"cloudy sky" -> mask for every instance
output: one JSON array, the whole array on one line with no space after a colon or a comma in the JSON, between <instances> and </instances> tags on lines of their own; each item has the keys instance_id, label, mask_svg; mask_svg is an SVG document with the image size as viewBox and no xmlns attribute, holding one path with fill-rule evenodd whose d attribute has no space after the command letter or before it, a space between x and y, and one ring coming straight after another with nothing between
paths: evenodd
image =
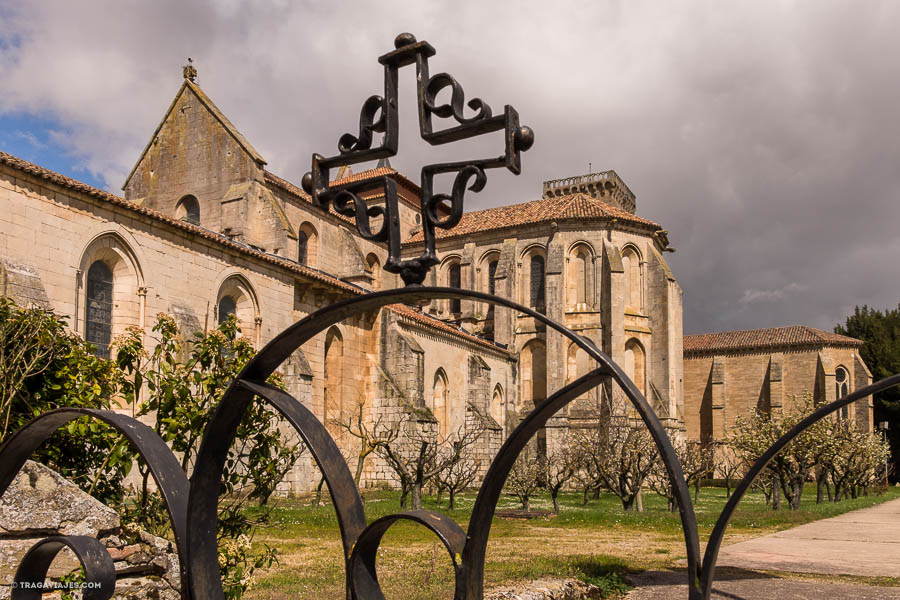
<instances>
[{"instance_id":1,"label":"cloudy sky","mask_svg":"<svg viewBox=\"0 0 900 600\"><path fill-rule=\"evenodd\" d=\"M85 2L0 0L0 148L116 193L181 83L181 66L193 56L203 88L268 161L270 170L298 183L313 153L333 154L340 134L354 130L361 102L383 86L377 56L393 48L394 35L407 30L437 47L431 72L448 71L459 79L469 97L480 96L496 109L512 103L536 133L536 145L525 156L522 176L492 170L484 192L466 196L469 210L539 198L543 180L614 168L638 196L638 213L664 225L677 252L667 257L684 290L685 333L798 324L830 329L860 303L886 309L900 302L900 59L900 2L581 2L454 3L396 2L184 2L180 0ZM499 153L500 140L437 151L418 140L414 117L414 76L401 74L401 150L393 165L416 180L423 161Z\"/></svg>"}]
</instances>

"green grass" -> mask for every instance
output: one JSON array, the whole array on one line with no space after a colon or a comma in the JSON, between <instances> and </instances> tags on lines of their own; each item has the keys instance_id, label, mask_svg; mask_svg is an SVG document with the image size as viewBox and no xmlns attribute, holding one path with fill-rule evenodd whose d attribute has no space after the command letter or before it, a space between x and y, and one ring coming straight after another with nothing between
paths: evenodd
<instances>
[{"instance_id":1,"label":"green grass","mask_svg":"<svg viewBox=\"0 0 900 600\"><path fill-rule=\"evenodd\" d=\"M624 574L645 569L673 567L685 557L680 515L667 511L666 500L648 492L644 494L644 513L624 512L618 499L608 493L582 507L580 494L562 494L559 515L531 520L493 519L485 569L487 586L545 578L576 578L596 585L606 597L620 594L627 589ZM308 498L282 500L272 509L271 522L257 532L257 541L279 548L280 564L259 577L249 597L256 599L319 599L341 596L344 584L344 569L337 521L330 502L314 509ZM427 529L402 521L387 531L378 555L379 575L387 598L422 600L438 597L452 597L454 577L450 560L444 548ZM800 511L769 511L761 494L751 492L741 502L728 530L743 536L769 533L900 497L900 488L891 488L883 495L815 505L815 486L807 486ZM705 542L726 501L724 488L704 487L695 508L701 543ZM365 506L368 521L400 511L397 491L366 491ZM475 492L461 495L453 512L437 504L433 498L425 497L424 507L450 516L465 529L475 498ZM549 509L552 505L548 495L540 495L532 500L533 509ZM498 508L518 508L518 502L512 497L502 496Z\"/></svg>"}]
</instances>

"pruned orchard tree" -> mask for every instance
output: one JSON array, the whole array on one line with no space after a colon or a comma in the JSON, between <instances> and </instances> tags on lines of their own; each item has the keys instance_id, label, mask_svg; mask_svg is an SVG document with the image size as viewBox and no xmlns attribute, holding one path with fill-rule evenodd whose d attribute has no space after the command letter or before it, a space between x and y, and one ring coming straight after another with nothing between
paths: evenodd
<instances>
[{"instance_id":1,"label":"pruned orchard tree","mask_svg":"<svg viewBox=\"0 0 900 600\"><path fill-rule=\"evenodd\" d=\"M781 415L773 415L759 410L749 417L739 416L736 420L732 435L729 440L729 446L748 464L752 464L785 433L814 410L811 394L807 392L793 401L794 410ZM770 461L767 470L773 474L791 510L797 510L800 505L804 485L807 477L815 465L819 446L823 441L820 437L825 429L821 427L812 427L801 433ZM764 471L759 477L766 476Z\"/></svg>"},{"instance_id":2,"label":"pruned orchard tree","mask_svg":"<svg viewBox=\"0 0 900 600\"><path fill-rule=\"evenodd\" d=\"M715 469L714 451L712 447L703 445L698 442L688 441L680 437L672 441L672 445L681 464L686 484L690 487L694 487L694 502L698 501L702 479L711 476ZM673 512L677 511L677 506L675 488L662 461L656 462L647 480L651 489L661 496L667 499L669 510Z\"/></svg>"},{"instance_id":3,"label":"pruned orchard tree","mask_svg":"<svg viewBox=\"0 0 900 600\"><path fill-rule=\"evenodd\" d=\"M569 443L547 454L546 467L543 478L552 500L554 513L559 513L559 505L558 496L565 485L574 478L581 467L581 460L579 454Z\"/></svg>"},{"instance_id":4,"label":"pruned orchard tree","mask_svg":"<svg viewBox=\"0 0 900 600\"><path fill-rule=\"evenodd\" d=\"M530 499L537 491L541 484L541 480L545 470L545 461L538 459L534 450L530 445L526 445L516 459L505 483L506 489L518 498L524 511L530 511Z\"/></svg>"},{"instance_id":5,"label":"pruned orchard tree","mask_svg":"<svg viewBox=\"0 0 900 600\"><path fill-rule=\"evenodd\" d=\"M739 479L742 472L747 469L744 460L733 451L726 444L718 443L713 448L716 457L715 464L715 472L723 477L726 487L726 498L730 498L734 480Z\"/></svg>"},{"instance_id":6,"label":"pruned orchard tree","mask_svg":"<svg viewBox=\"0 0 900 600\"><path fill-rule=\"evenodd\" d=\"M481 463L473 457L470 449L466 449L458 461L444 461L439 457L440 462L447 466L435 475L435 483L438 493L438 504L440 501L442 492L447 490L450 510L454 509L456 505L456 497L458 493L470 487L475 481L479 474ZM444 447L444 452L448 451Z\"/></svg>"},{"instance_id":7,"label":"pruned orchard tree","mask_svg":"<svg viewBox=\"0 0 900 600\"><path fill-rule=\"evenodd\" d=\"M337 419L333 420L331 424L346 432L352 437L358 439L358 450L355 457L356 463L354 474L354 481L358 489L367 458L380 448L396 441L400 434L400 422L388 422L383 415L378 415L374 422L368 424L365 413L365 399L360 398L356 411L343 420Z\"/></svg>"},{"instance_id":8,"label":"pruned orchard tree","mask_svg":"<svg viewBox=\"0 0 900 600\"><path fill-rule=\"evenodd\" d=\"M468 429L462 427L443 440L439 440L436 434L425 430L415 419L407 418L401 422L402 433L391 442L380 446L376 451L394 473L401 487L400 507L406 507L408 497L413 510L421 509L423 488L450 465L463 459L470 447L477 441L484 431L484 427L479 425Z\"/></svg>"},{"instance_id":9,"label":"pruned orchard tree","mask_svg":"<svg viewBox=\"0 0 900 600\"><path fill-rule=\"evenodd\" d=\"M659 459L658 451L652 438L644 423L639 420L618 415L600 418L597 427L583 428L573 435L574 444L580 456L583 467L589 474L585 479L596 476L597 482L620 499L624 510L641 512L643 509L640 497L642 487Z\"/></svg>"}]
</instances>

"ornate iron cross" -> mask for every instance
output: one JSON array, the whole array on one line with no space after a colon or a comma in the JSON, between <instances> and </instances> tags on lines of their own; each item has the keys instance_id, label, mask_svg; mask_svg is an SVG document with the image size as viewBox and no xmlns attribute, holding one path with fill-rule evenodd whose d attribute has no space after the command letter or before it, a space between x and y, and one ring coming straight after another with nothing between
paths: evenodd
<instances>
[{"instance_id":1,"label":"ornate iron cross","mask_svg":"<svg viewBox=\"0 0 900 600\"><path fill-rule=\"evenodd\" d=\"M466 188L477 193L486 185L485 169L505 167L517 175L521 170L521 154L533 145L534 133L529 127L520 125L517 111L510 105L505 106L502 114L494 115L491 107L478 97L466 103L475 114L466 118L464 114L465 93L457 81L447 73L429 74L428 59L436 53L428 41L417 42L413 34L403 33L395 38L395 50L377 59L384 67L384 96L373 95L364 102L360 114L358 135L346 133L338 141L339 154L327 158L315 153L312 158L312 170L303 177L302 186L312 197L314 204L327 211L331 203L338 213L355 218L357 229L363 238L374 241L387 242L389 254L384 269L399 274L406 285L421 285L429 269L438 262L435 252L435 228L449 229L457 225L463 215L463 201ZM330 169L393 156L398 152L398 69L415 63L417 74L417 100L421 139L434 146L505 130L505 152L499 157L466 161L425 165L421 172L421 211L425 248L420 257L405 260L401 258L401 240L396 181L389 175L331 186ZM358 194L377 185L384 186L385 206L370 206ZM434 193L434 176L443 173L457 173L450 193ZM455 125L435 132L433 121L434 117L455 120ZM451 90L450 103L436 104L436 97L448 86ZM381 228L373 232L370 223L373 218L382 218ZM380 146L372 147L375 133L384 133ZM450 211L445 217L440 214L442 206Z\"/></svg>"}]
</instances>

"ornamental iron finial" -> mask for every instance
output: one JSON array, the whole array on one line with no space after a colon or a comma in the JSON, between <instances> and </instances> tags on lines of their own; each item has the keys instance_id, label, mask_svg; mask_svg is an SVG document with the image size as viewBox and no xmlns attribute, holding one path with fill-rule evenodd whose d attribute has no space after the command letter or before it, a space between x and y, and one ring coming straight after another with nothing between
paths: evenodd
<instances>
[{"instance_id":1,"label":"ornamental iron finial","mask_svg":"<svg viewBox=\"0 0 900 600\"><path fill-rule=\"evenodd\" d=\"M465 93L457 81L447 73L429 74L428 59L436 52L427 41L418 42L412 34L402 33L395 38L395 49L377 59L384 67L384 96L373 95L364 102L360 113L358 134L345 133L338 141L339 154L329 157L313 154L312 170L303 177L302 186L312 197L314 203L326 211L332 203L338 213L355 218L358 231L364 239L387 242L389 255L383 269L400 275L407 286L421 284L430 268L438 262L435 252L435 228L450 229L459 223L463 213L463 198L466 190L480 192L487 182L484 169L505 167L515 174L522 172L520 154L532 146L535 136L529 127L520 125L517 111L508 104L498 116L481 98L473 98L465 105L476 113L470 117L464 114ZM367 161L389 158L397 154L399 133L398 116L398 69L411 64L416 64L419 125L422 139L432 145L440 145L503 130L505 134L505 151L500 157L425 165L421 172L421 210L425 249L418 258L402 260L396 180L390 175L331 186L329 174L331 169ZM385 206L370 206L357 194L380 184L384 188ZM456 173L451 193L434 193L434 176L443 173ZM453 119L455 124L436 132L432 120L437 119ZM436 98L446 87L451 89L450 103L437 104ZM372 218L381 218L383 224L374 233L369 225ZM372 147L374 133L383 133L381 145Z\"/></svg>"}]
</instances>

